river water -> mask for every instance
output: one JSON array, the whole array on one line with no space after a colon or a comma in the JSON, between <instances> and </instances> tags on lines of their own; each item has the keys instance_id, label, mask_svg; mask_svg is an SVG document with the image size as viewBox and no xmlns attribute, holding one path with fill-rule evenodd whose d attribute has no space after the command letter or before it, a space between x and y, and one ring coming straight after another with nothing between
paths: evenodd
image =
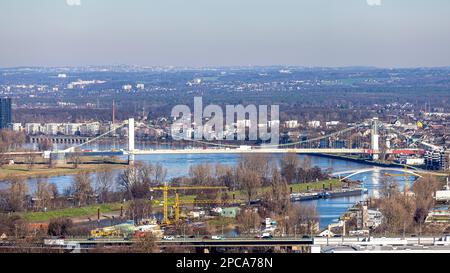
<instances>
[{"instance_id":1,"label":"river water","mask_svg":"<svg viewBox=\"0 0 450 273\"><path fill-rule=\"evenodd\" d=\"M344 197L329 199L322 199L300 202L298 205L315 206L319 217L320 225L321 229L333 222L337 221L338 217L346 211L351 206L357 202L363 200L369 196L375 196L379 194L378 190L380 185L380 180L385 171L375 170L376 171L353 176L352 179L363 181L363 186L369 190L369 194L362 196ZM212 154L176 155L146 155L136 156L136 160L155 164L160 162L167 171L167 178L184 176L188 175L189 169L193 165L201 163L234 165L239 159L240 155L226 154L224 155ZM310 155L308 155L312 166L317 166L323 169L330 169L334 172L360 169L367 168L377 168L367 164L339 159ZM60 192L71 185L73 178L72 174L67 176L52 177L48 179L48 183L54 183ZM29 179L29 190L33 192L36 187L37 179ZM400 188L402 188L403 181L403 177L397 177ZM279 160L283 155L270 155L275 160ZM409 183L411 184L414 178L410 176ZM300 160L303 160L304 155L299 155ZM0 188L7 186L1 182Z\"/></svg>"}]
</instances>

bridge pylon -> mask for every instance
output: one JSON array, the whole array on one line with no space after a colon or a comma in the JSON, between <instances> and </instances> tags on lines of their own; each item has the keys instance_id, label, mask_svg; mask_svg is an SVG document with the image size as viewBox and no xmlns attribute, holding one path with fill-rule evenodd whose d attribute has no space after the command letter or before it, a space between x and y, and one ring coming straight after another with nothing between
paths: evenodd
<instances>
[{"instance_id":1,"label":"bridge pylon","mask_svg":"<svg viewBox=\"0 0 450 273\"><path fill-rule=\"evenodd\" d=\"M379 148L379 132L378 134L379 121L378 117L374 117L372 121L371 140L371 144L372 156L373 160L378 160L379 158L380 149Z\"/></svg>"}]
</instances>

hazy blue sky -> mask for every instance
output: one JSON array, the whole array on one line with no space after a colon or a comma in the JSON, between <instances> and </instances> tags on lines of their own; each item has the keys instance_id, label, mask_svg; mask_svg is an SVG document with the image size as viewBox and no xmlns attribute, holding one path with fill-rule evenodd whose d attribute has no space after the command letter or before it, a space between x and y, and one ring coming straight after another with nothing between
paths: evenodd
<instances>
[{"instance_id":1,"label":"hazy blue sky","mask_svg":"<svg viewBox=\"0 0 450 273\"><path fill-rule=\"evenodd\" d=\"M47 66L101 64L173 65L180 66L235 65L269 65L336 66L363 65L390 67L423 66L450 66L450 0L444 0L0 0L0 66L42 65Z\"/></svg>"}]
</instances>

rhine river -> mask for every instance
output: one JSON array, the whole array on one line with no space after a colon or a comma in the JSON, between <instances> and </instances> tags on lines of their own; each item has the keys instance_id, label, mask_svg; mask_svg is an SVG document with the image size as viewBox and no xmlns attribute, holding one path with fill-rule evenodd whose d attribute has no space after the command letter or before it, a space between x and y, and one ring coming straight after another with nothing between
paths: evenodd
<instances>
[{"instance_id":1,"label":"rhine river","mask_svg":"<svg viewBox=\"0 0 450 273\"><path fill-rule=\"evenodd\" d=\"M377 170L373 172L353 176L352 179L363 181L363 186L369 190L369 195L349 197L344 197L329 199L322 199L300 202L299 205L312 206L316 207L320 223L320 228L324 228L331 223L337 221L338 217L343 213L351 206L357 202L363 200L369 196L377 196L380 183L380 178L384 175L384 171ZM217 154L196 154L194 155L142 155L136 157L136 161L148 162L153 164L160 163L167 169L167 180L174 177L187 176L191 166L201 163L216 164L225 164L232 165L236 164L240 156L232 154L221 155ZM312 166L318 166L324 170L329 169L333 172L341 171L354 170L363 168L374 167L367 164L349 161L342 159L336 159L312 155L308 155ZM60 192L71 185L73 178L72 174L64 176L52 177L48 179L48 183L54 183ZM30 193L36 189L36 179L29 179L29 185ZM272 155L273 159L278 161L283 155ZM403 183L403 178L399 176L398 180L399 184ZM0 188L5 188L6 184L1 183ZM304 159L304 155L299 155L300 160ZM410 177L410 183L414 180ZM117 174L121 170L116 170Z\"/></svg>"}]
</instances>

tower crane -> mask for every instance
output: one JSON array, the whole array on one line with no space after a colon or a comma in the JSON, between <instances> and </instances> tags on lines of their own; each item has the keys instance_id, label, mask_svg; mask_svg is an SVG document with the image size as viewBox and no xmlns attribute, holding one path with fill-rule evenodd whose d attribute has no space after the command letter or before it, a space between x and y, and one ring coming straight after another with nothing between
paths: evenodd
<instances>
[{"instance_id":1,"label":"tower crane","mask_svg":"<svg viewBox=\"0 0 450 273\"><path fill-rule=\"evenodd\" d=\"M404 178L403 189L403 193L406 197L406 195L408 191L408 180L409 174L407 173L408 169L408 165L405 164L404 166L404 170L406 170L401 174L391 174L387 173L383 174L386 176L395 177L402 177Z\"/></svg>"},{"instance_id":2,"label":"tower crane","mask_svg":"<svg viewBox=\"0 0 450 273\"><path fill-rule=\"evenodd\" d=\"M186 204L193 203L211 204L216 203L226 202L228 201L208 200L199 200L191 202L180 202L178 191L181 190L224 190L228 189L227 187L217 186L169 186L166 181L163 186L153 187L150 188L151 191L163 191L163 224L168 225L171 223L168 216L168 195L169 191L175 191L175 201L173 206L175 213L175 221L178 222L180 213L179 211L180 203Z\"/></svg>"}]
</instances>

